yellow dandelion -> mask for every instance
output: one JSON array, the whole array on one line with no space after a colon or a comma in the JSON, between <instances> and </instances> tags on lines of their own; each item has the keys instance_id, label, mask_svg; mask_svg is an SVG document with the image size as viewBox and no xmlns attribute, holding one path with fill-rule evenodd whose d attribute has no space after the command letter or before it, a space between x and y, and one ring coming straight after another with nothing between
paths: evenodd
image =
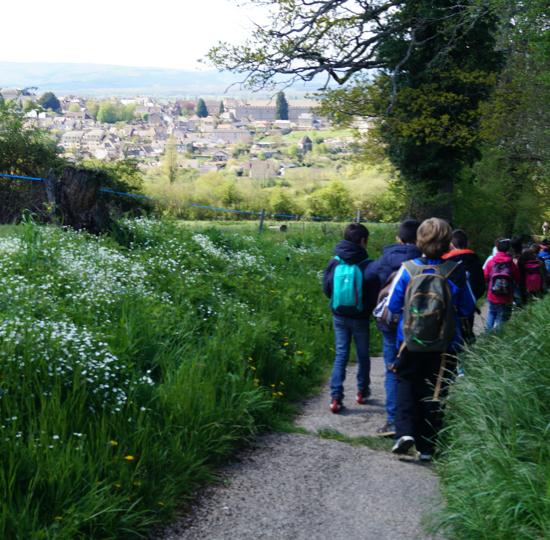
<instances>
[{"instance_id":1,"label":"yellow dandelion","mask_svg":"<svg viewBox=\"0 0 550 540\"><path fill-rule=\"evenodd\" d=\"M110 445L114 447L114 446L118 446L118 442L115 440L110 440L109 443Z\"/></svg>"},{"instance_id":2,"label":"yellow dandelion","mask_svg":"<svg viewBox=\"0 0 550 540\"><path fill-rule=\"evenodd\" d=\"M131 455L128 455L124 456L124 458L126 461L133 461L135 460L135 456Z\"/></svg>"}]
</instances>

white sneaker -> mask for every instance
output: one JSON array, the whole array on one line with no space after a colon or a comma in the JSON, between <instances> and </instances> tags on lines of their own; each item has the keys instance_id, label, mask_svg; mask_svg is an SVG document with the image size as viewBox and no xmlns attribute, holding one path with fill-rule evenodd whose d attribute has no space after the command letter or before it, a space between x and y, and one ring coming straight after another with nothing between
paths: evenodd
<instances>
[{"instance_id":1,"label":"white sneaker","mask_svg":"<svg viewBox=\"0 0 550 540\"><path fill-rule=\"evenodd\" d=\"M415 442L414 437L405 435L399 438L396 442L392 448L392 453L400 455L406 454L411 447L414 446Z\"/></svg>"}]
</instances>

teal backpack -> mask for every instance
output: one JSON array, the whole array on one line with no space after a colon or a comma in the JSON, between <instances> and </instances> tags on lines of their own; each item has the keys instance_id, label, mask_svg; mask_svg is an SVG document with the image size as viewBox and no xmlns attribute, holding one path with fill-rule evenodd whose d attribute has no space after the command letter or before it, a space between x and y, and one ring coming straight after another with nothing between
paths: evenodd
<instances>
[{"instance_id":1,"label":"teal backpack","mask_svg":"<svg viewBox=\"0 0 550 540\"><path fill-rule=\"evenodd\" d=\"M333 275L333 287L331 303L331 307L336 314L346 316L354 316L363 314L363 274L359 266L365 260L358 264L349 264L337 256L335 258L338 262Z\"/></svg>"}]
</instances>

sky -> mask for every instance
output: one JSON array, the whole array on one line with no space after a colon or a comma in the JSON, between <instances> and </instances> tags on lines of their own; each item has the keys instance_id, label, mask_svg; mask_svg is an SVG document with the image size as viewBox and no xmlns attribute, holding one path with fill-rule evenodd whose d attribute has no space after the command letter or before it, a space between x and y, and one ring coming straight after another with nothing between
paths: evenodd
<instances>
[{"instance_id":1,"label":"sky","mask_svg":"<svg viewBox=\"0 0 550 540\"><path fill-rule=\"evenodd\" d=\"M250 32L254 22L260 24L267 19L265 8L238 5L243 0L95 0L91 2L80 0L26 0L22 2L6 2L1 9L3 45L0 49L0 61L19 62L57 62L88 63L185 69L206 69L196 61L204 57L209 48L219 41L242 42Z\"/></svg>"}]
</instances>

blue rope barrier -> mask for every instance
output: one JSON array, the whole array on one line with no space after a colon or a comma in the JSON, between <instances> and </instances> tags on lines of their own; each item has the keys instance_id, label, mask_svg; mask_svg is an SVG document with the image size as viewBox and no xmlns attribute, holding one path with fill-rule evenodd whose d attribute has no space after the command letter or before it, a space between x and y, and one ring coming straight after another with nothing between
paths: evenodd
<instances>
[{"instance_id":1,"label":"blue rope barrier","mask_svg":"<svg viewBox=\"0 0 550 540\"><path fill-rule=\"evenodd\" d=\"M33 181L39 182L43 182L44 180L43 178L35 177L22 176L18 175L4 174L0 174L0 177L8 178L13 179L19 179Z\"/></svg>"},{"instance_id":2,"label":"blue rope barrier","mask_svg":"<svg viewBox=\"0 0 550 540\"><path fill-rule=\"evenodd\" d=\"M154 200L149 197L144 195L139 194L135 194L123 192L116 191L112 189L108 188L100 188L99 191L103 193L108 193L117 195L130 197L148 200Z\"/></svg>"},{"instance_id":3,"label":"blue rope barrier","mask_svg":"<svg viewBox=\"0 0 550 540\"><path fill-rule=\"evenodd\" d=\"M236 214L259 216L263 213L259 212L231 209L206 205L202 205L194 203L190 203L189 206L219 212L236 213ZM153 201L153 198L143 195L117 191L110 188L104 188L99 189L100 192L109 194ZM19 175L5 174L0 173L1 178L32 181L37 182L44 182L44 179L39 177L32 177ZM264 214L266 218L283 219L299 219L301 216L297 214ZM324 216L310 216L309 220L316 221L330 221L331 218Z\"/></svg>"}]
</instances>

